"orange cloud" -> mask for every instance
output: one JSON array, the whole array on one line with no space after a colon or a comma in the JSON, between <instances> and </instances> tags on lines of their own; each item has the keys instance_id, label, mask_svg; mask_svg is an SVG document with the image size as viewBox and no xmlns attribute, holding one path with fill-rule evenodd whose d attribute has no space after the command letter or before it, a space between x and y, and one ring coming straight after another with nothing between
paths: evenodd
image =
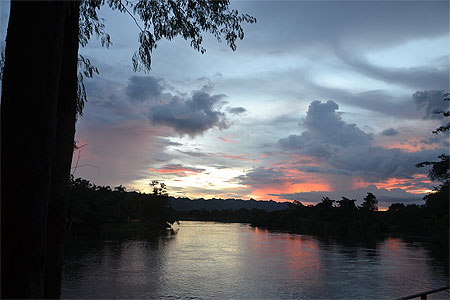
<instances>
[{"instance_id":1,"label":"orange cloud","mask_svg":"<svg viewBox=\"0 0 450 300\"><path fill-rule=\"evenodd\" d=\"M423 144L422 139L418 138L408 138L410 139L406 139L395 142L380 142L376 144L387 149L398 149L402 150L406 152L416 152L426 150L436 149L440 147L440 145L436 143L430 143L432 144L424 143Z\"/></svg>"},{"instance_id":2,"label":"orange cloud","mask_svg":"<svg viewBox=\"0 0 450 300\"><path fill-rule=\"evenodd\" d=\"M388 190L397 189L401 189L413 194L422 194L431 192L431 190L427 188L418 188L413 185L414 184L420 183L424 185L428 185L432 183L425 174L415 174L412 179L396 178L390 178L386 180L379 182L366 182L361 179L357 180L354 184L355 188L364 188L371 185L375 185L379 189L384 189Z\"/></svg>"},{"instance_id":3,"label":"orange cloud","mask_svg":"<svg viewBox=\"0 0 450 300\"><path fill-rule=\"evenodd\" d=\"M266 200L271 199L275 201L285 202L287 200L275 195L280 194L299 193L303 192L326 191L331 191L330 186L326 183L322 182L317 179L311 178L311 180L307 182L303 182L299 183L291 178L285 178L287 180L277 185L266 187L257 188L251 191L251 196L259 200Z\"/></svg>"}]
</instances>

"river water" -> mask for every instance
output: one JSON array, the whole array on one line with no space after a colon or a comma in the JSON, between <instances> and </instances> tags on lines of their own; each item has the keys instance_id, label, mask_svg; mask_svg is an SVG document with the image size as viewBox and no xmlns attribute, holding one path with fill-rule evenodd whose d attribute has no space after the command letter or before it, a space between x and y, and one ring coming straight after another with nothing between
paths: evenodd
<instances>
[{"instance_id":1,"label":"river water","mask_svg":"<svg viewBox=\"0 0 450 300\"><path fill-rule=\"evenodd\" d=\"M137 298L174 299L287 299L392 299L448 285L448 262L438 259L434 253L419 243L409 243L396 238L391 238L369 245L340 244L308 236L273 232L251 227L245 224L184 221L175 226L176 234L151 239L91 240L68 241L65 246L65 262L63 270L62 298ZM428 299L450 299L447 291L431 295Z\"/></svg>"}]
</instances>

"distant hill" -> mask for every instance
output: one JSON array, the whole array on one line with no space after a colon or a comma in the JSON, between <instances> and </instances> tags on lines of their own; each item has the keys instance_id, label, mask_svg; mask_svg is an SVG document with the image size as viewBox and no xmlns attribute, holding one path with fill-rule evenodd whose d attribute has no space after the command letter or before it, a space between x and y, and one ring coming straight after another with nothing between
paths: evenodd
<instances>
[{"instance_id":1,"label":"distant hill","mask_svg":"<svg viewBox=\"0 0 450 300\"><path fill-rule=\"evenodd\" d=\"M250 200L232 199L211 199L207 200L203 199L198 199L192 200L188 198L178 198L170 197L170 203L173 209L180 212L182 211L199 210L205 209L209 211L216 210L235 210L243 208L251 210L252 209L260 209L265 210L270 212L273 211L287 209L290 202L276 202L272 200L268 201L259 201L251 199Z\"/></svg>"}]
</instances>

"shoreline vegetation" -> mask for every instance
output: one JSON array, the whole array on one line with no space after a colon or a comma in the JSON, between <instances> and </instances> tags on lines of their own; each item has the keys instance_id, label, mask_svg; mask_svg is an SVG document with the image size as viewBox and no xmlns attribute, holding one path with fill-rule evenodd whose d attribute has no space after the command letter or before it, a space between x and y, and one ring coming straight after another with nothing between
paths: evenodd
<instances>
[{"instance_id":1,"label":"shoreline vegetation","mask_svg":"<svg viewBox=\"0 0 450 300\"><path fill-rule=\"evenodd\" d=\"M176 215L174 210L170 206L164 184L156 181L152 182L153 190L152 194L133 192L127 192L125 188L121 185L112 189L108 186L98 186L84 179L72 177L70 181L69 194L69 204L66 222L66 232L69 237L74 238L87 236L101 238L109 238L133 236L150 236L159 235L166 232L171 229L171 225L176 221Z\"/></svg>"},{"instance_id":2,"label":"shoreline vegetation","mask_svg":"<svg viewBox=\"0 0 450 300\"><path fill-rule=\"evenodd\" d=\"M269 201L256 201L234 200L234 205L239 209L211 209L188 209L185 201L197 202L180 197L184 204L184 210L176 211L172 207L177 198L168 196L165 185L156 181L152 181L153 193L128 192L121 186L113 188L94 185L87 180L79 178L71 178L67 224L68 235L72 237L91 236L102 238L136 236L152 236L161 234L171 229L171 225L177 221L186 220L249 223L251 226L299 234L307 234L326 238L341 239L352 241L371 241L393 236L418 241L424 241L448 248L449 240L448 185L443 185L440 190L426 196L424 205L406 205L399 203L392 204L387 211L377 211L377 201L375 195L368 193L360 207L355 205L356 200L343 197L339 200L334 200L324 197L318 204L305 206L299 200L277 208L271 203L272 210L258 209L257 206L265 207ZM229 200L215 199L202 201L219 203ZM248 202L253 208L243 208L241 202Z\"/></svg>"}]
</instances>

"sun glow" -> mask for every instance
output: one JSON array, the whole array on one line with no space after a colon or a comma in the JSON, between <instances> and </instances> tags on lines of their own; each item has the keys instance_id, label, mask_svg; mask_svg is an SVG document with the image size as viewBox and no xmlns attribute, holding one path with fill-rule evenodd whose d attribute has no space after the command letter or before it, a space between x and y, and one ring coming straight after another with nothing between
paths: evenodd
<instances>
[{"instance_id":1,"label":"sun glow","mask_svg":"<svg viewBox=\"0 0 450 300\"><path fill-rule=\"evenodd\" d=\"M283 202L288 200L283 198L282 194L287 194L307 192L322 191L331 191L330 186L325 183L316 182L306 183L296 183L287 182L269 187L264 187L253 190L247 197L253 198L259 200L266 200L271 199L275 201Z\"/></svg>"},{"instance_id":2,"label":"sun glow","mask_svg":"<svg viewBox=\"0 0 450 300\"><path fill-rule=\"evenodd\" d=\"M185 196L195 198L201 197L208 198L216 197L219 195L226 197L227 194L237 194L245 187L234 180L235 177L245 174L242 170L227 168L222 169L203 166L194 166L196 167L172 169L165 168L159 169L154 173L155 169L148 169L154 176L150 175L146 178L133 181L129 187L144 192L151 192L150 181L155 179L165 183L169 194L173 196ZM193 169L203 171L193 172Z\"/></svg>"}]
</instances>

